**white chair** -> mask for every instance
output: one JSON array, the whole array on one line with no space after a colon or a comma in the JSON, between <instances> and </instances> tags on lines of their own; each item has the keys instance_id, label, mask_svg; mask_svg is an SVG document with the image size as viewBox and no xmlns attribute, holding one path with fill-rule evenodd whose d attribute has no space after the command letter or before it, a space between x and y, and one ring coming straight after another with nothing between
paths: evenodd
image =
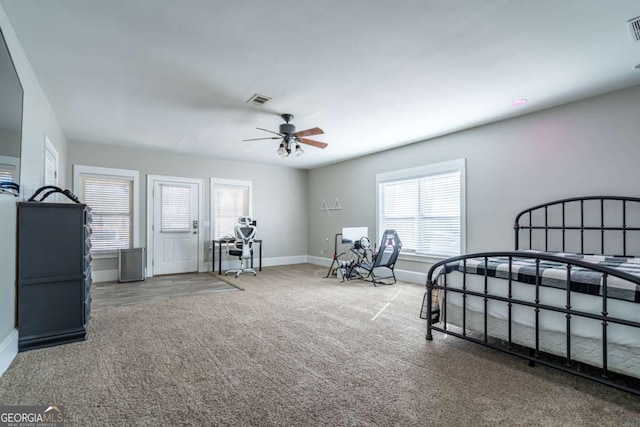
<instances>
[{"instance_id":1,"label":"white chair","mask_svg":"<svg viewBox=\"0 0 640 427\"><path fill-rule=\"evenodd\" d=\"M244 273L251 273L255 276L257 274L255 270L249 266L249 261L252 257L254 239L257 231L256 226L252 224L251 217L238 217L238 225L234 228L235 238L234 245L228 248L228 254L234 256L238 256L240 260L240 269L236 269L225 271L225 275L231 273L235 273L236 277Z\"/></svg>"}]
</instances>

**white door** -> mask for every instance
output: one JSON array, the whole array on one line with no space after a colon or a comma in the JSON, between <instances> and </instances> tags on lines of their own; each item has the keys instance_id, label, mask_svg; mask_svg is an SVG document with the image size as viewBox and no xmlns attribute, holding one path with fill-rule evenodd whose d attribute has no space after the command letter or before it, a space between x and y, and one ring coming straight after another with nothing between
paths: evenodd
<instances>
[{"instance_id":1,"label":"white door","mask_svg":"<svg viewBox=\"0 0 640 427\"><path fill-rule=\"evenodd\" d=\"M50 141L47 137L45 137L44 152L44 185L58 186L58 152Z\"/></svg>"},{"instance_id":2,"label":"white door","mask_svg":"<svg viewBox=\"0 0 640 427\"><path fill-rule=\"evenodd\" d=\"M198 199L199 191L198 184L192 183L161 181L153 181L153 253L152 266L154 275L194 272L198 272L198 256L199 212Z\"/></svg>"}]
</instances>

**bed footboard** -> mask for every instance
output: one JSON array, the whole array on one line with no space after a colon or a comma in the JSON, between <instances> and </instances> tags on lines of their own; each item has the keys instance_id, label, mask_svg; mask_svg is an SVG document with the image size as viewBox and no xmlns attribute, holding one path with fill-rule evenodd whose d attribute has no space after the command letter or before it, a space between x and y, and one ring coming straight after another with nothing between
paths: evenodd
<instances>
[{"instance_id":1,"label":"bed footboard","mask_svg":"<svg viewBox=\"0 0 640 427\"><path fill-rule=\"evenodd\" d=\"M467 254L442 260L429 268L421 317L427 320L427 340L433 340L432 331L442 332L514 355L527 360L532 364L538 363L568 372L640 395L640 360L630 356L631 366L621 366L619 361L610 362L610 349L631 347L633 351L640 351L640 277L618 269L575 258L534 251L508 251ZM599 360L585 360L574 342L580 340L598 346ZM557 343L559 336L561 351L549 350L546 335L553 336ZM515 337L513 333L526 329L527 343ZM501 333L492 333L490 323L503 325ZM452 325L447 312L454 309L457 317ZM473 323L467 318L474 315Z\"/></svg>"}]
</instances>

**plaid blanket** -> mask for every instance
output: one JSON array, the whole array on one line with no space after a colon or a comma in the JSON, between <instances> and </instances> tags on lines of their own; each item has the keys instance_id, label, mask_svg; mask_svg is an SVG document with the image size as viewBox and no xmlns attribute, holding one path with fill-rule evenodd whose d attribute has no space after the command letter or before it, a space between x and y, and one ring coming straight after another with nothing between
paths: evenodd
<instances>
[{"instance_id":1,"label":"plaid blanket","mask_svg":"<svg viewBox=\"0 0 640 427\"><path fill-rule=\"evenodd\" d=\"M590 262L598 265L605 266L633 275L638 278L637 282L631 282L611 276L607 277L607 296L611 298L635 302L640 302L640 258L628 257L616 257L600 255L585 255L555 252L545 252L552 255ZM593 295L602 295L602 273L573 265L571 271L571 291ZM565 264L540 260L539 269L541 280L541 285L555 288L566 289L567 268ZM536 266L534 258L518 258L514 257L512 263L512 279L522 283L536 284ZM509 257L493 257L488 259L487 268L487 276L508 279L509 271ZM483 259L466 259L466 273L485 275L485 264ZM456 271L464 272L463 260L446 264L446 272ZM522 253L546 253L532 250L522 251Z\"/></svg>"}]
</instances>

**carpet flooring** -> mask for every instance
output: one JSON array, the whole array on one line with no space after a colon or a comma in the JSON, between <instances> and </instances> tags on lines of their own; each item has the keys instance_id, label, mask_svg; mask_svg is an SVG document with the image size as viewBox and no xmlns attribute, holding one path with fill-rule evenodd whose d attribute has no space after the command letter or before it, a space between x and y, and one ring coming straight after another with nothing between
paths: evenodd
<instances>
[{"instance_id":1,"label":"carpet flooring","mask_svg":"<svg viewBox=\"0 0 640 427\"><path fill-rule=\"evenodd\" d=\"M305 264L266 268L257 275L224 278L245 291L195 295L150 304L109 307L95 313L85 342L20 353L0 380L0 404L63 405L68 416L67 425L92 426L130 425L135 426L182 425L215 426L344 426L516 425L583 426L596 425L627 426L640 425L640 400L636 396L545 367L531 368L520 359L451 337L437 334L432 342L425 341L425 323L418 317L425 287L404 283L376 288L363 281L341 282L334 278L323 279L326 269Z\"/></svg>"}]
</instances>

